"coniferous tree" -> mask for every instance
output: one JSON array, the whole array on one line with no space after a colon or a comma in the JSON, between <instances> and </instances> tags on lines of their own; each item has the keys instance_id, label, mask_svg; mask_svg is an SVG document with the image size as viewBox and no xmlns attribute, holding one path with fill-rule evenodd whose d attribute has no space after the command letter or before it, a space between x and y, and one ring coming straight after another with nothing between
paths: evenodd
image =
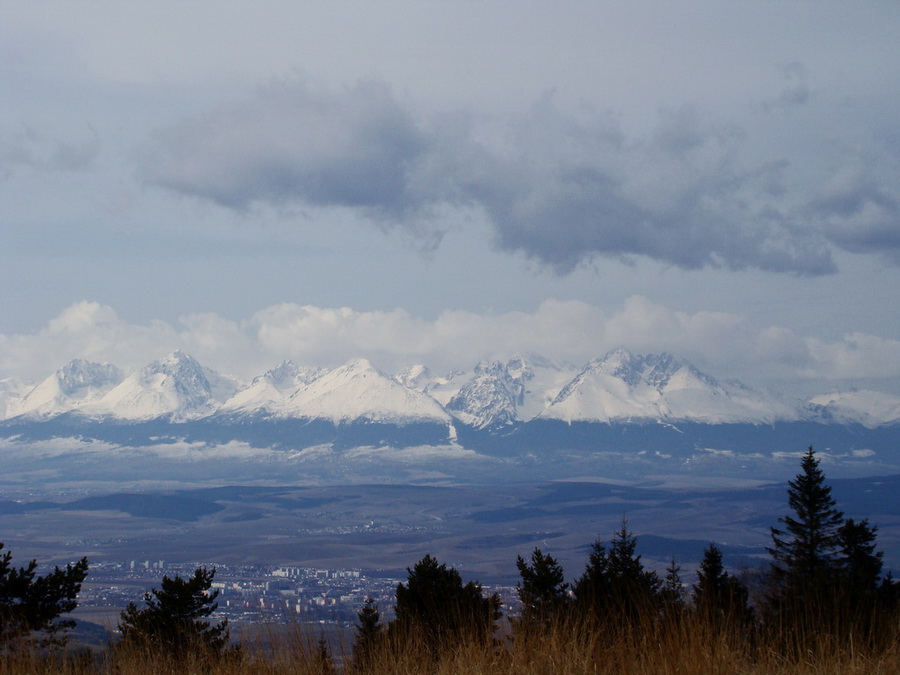
<instances>
[{"instance_id":1,"label":"coniferous tree","mask_svg":"<svg viewBox=\"0 0 900 675\"><path fill-rule=\"evenodd\" d=\"M788 485L788 503L795 515L778 518L784 529L771 527L772 547L766 547L773 559L771 570L772 587L769 594L770 605L783 608L788 603L806 604L828 592L839 564L839 530L844 516L837 508L812 447L810 447L801 462L801 472Z\"/></svg>"},{"instance_id":2,"label":"coniferous tree","mask_svg":"<svg viewBox=\"0 0 900 675\"><path fill-rule=\"evenodd\" d=\"M890 579L881 579L883 552L876 549L877 527L869 524L868 519L857 521L848 518L838 531L839 547L840 552L837 591L840 595L841 611L855 620L857 628L869 629L873 627L875 609L891 612L896 608L896 592Z\"/></svg>"},{"instance_id":3,"label":"coniferous tree","mask_svg":"<svg viewBox=\"0 0 900 675\"><path fill-rule=\"evenodd\" d=\"M397 585L395 612L396 618L390 628L418 633L432 649L438 649L448 642L467 637L482 640L489 638L493 633L500 615L500 599L496 593L485 597L480 584L472 581L463 584L459 574L456 570L438 562L434 557L427 555L411 569L407 568L408 578L406 584L401 583Z\"/></svg>"},{"instance_id":4,"label":"coniferous tree","mask_svg":"<svg viewBox=\"0 0 900 675\"><path fill-rule=\"evenodd\" d=\"M517 557L517 566L521 579L518 589L518 595L523 606L520 623L523 627L532 628L545 626L557 618L564 610L568 601L567 591L569 586L564 580L564 572L557 560L550 555L544 555L539 548L535 548L528 563L521 556Z\"/></svg>"},{"instance_id":5,"label":"coniferous tree","mask_svg":"<svg viewBox=\"0 0 900 675\"><path fill-rule=\"evenodd\" d=\"M7 551L0 558L0 652L15 646L18 640L36 632L43 632L50 636L74 626L74 621L70 619L59 619L60 615L73 611L77 605L77 596L89 569L86 557L73 564L69 564L63 569L56 567L53 572L43 576L36 575L37 561L32 559L26 567L13 567L11 552ZM0 550L5 545L0 541Z\"/></svg>"},{"instance_id":6,"label":"coniferous tree","mask_svg":"<svg viewBox=\"0 0 900 675\"><path fill-rule=\"evenodd\" d=\"M736 577L727 573L724 568L721 550L712 542L705 550L703 559L698 570L698 582L693 588L693 600L695 611L712 621L724 620L746 622L752 618L752 613L749 607L749 592L745 585Z\"/></svg>"},{"instance_id":7,"label":"coniferous tree","mask_svg":"<svg viewBox=\"0 0 900 675\"><path fill-rule=\"evenodd\" d=\"M678 616L683 611L685 602L685 591L680 574L681 569L673 555L669 565L666 569L666 575L660 590L660 596L665 616L670 617Z\"/></svg>"},{"instance_id":8,"label":"coniferous tree","mask_svg":"<svg viewBox=\"0 0 900 675\"><path fill-rule=\"evenodd\" d=\"M364 607L357 613L359 624L356 628L356 637L353 648L353 654L354 664L360 669L365 669L378 645L382 635L383 626L380 621L380 613L377 605L371 597L366 597Z\"/></svg>"},{"instance_id":9,"label":"coniferous tree","mask_svg":"<svg viewBox=\"0 0 900 675\"><path fill-rule=\"evenodd\" d=\"M838 541L840 554L839 561L843 580L853 594L873 594L877 590L883 565L883 551L876 551L877 526L869 525L868 519L857 521L848 518L838 531Z\"/></svg>"},{"instance_id":10,"label":"coniferous tree","mask_svg":"<svg viewBox=\"0 0 900 675\"><path fill-rule=\"evenodd\" d=\"M641 556L636 554L636 539L627 528L627 522L623 519L620 529L615 532L608 552L600 540L595 541L585 571L574 585L575 605L579 610L598 619L613 618L636 619L648 612L654 612L658 607L661 581L656 573L645 569L641 561Z\"/></svg>"},{"instance_id":11,"label":"coniferous tree","mask_svg":"<svg viewBox=\"0 0 900 675\"><path fill-rule=\"evenodd\" d=\"M198 567L190 579L163 577L160 588L144 594L145 608L140 609L132 601L122 613L119 626L123 643L150 649L160 649L176 658L183 657L192 650L207 650L213 653L220 653L229 641L228 621L224 620L214 625L205 620L217 610L218 590L210 592L215 570Z\"/></svg>"}]
</instances>

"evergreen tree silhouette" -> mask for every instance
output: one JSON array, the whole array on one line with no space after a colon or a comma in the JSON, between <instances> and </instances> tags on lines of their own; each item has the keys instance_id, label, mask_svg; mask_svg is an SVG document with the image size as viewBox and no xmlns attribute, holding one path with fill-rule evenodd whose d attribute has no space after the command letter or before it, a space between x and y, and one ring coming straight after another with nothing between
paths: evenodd
<instances>
[{"instance_id":1,"label":"evergreen tree silhouette","mask_svg":"<svg viewBox=\"0 0 900 675\"><path fill-rule=\"evenodd\" d=\"M463 584L460 575L456 570L438 562L434 557L427 555L411 569L407 568L408 576L407 584L399 583L396 592L395 619L391 627L419 633L429 646L436 650L446 644L466 637L482 640L489 638L495 630L496 621L500 618L500 599L496 593L485 598L481 585L473 581Z\"/></svg>"},{"instance_id":2,"label":"evergreen tree silhouette","mask_svg":"<svg viewBox=\"0 0 900 675\"><path fill-rule=\"evenodd\" d=\"M535 548L531 555L530 562L526 562L521 556L517 557L517 566L521 579L518 588L518 596L523 605L520 621L521 626L531 628L543 627L550 623L564 611L568 600L567 593L568 585L564 580L564 572L556 559L549 555L544 555L539 548Z\"/></svg>"},{"instance_id":3,"label":"evergreen tree silhouette","mask_svg":"<svg viewBox=\"0 0 900 675\"><path fill-rule=\"evenodd\" d=\"M658 607L661 581L656 573L645 569L641 561L641 556L636 554L636 539L627 528L627 522L623 519L621 527L615 532L608 552L600 540L594 542L585 571L574 585L575 605L582 612L597 619L637 619L644 614L655 612Z\"/></svg>"},{"instance_id":4,"label":"evergreen tree silhouette","mask_svg":"<svg viewBox=\"0 0 900 675\"><path fill-rule=\"evenodd\" d=\"M184 657L190 650L206 650L213 653L220 653L229 641L228 621L224 620L214 625L205 620L217 610L218 590L210 592L215 570L198 567L193 576L188 579L164 576L159 589L154 589L143 596L146 607L139 609L135 603L131 602L121 614L119 627L123 643L151 649L162 649L176 658Z\"/></svg>"},{"instance_id":5,"label":"evergreen tree silhouette","mask_svg":"<svg viewBox=\"0 0 900 675\"><path fill-rule=\"evenodd\" d=\"M55 567L54 571L42 576L36 575L37 561L32 559L25 567L13 567L11 552L7 551L0 558L0 652L16 646L19 640L27 637L34 632L42 632L51 638L58 632L71 628L76 624L72 619L59 619L60 615L73 611L77 605L77 596L88 571L88 560L84 558L63 568ZM0 550L5 545L0 541Z\"/></svg>"},{"instance_id":6,"label":"evergreen tree silhouette","mask_svg":"<svg viewBox=\"0 0 900 675\"><path fill-rule=\"evenodd\" d=\"M365 669L377 647L382 635L383 627L380 621L380 613L377 606L371 597L367 597L363 607L358 613L359 624L356 628L356 637L353 648L353 654L354 664L361 669Z\"/></svg>"},{"instance_id":7,"label":"evergreen tree silhouette","mask_svg":"<svg viewBox=\"0 0 900 675\"><path fill-rule=\"evenodd\" d=\"M839 566L839 530L843 521L843 514L837 508L812 447L810 447L801 460L801 471L788 485L788 503L795 516L790 515L778 518L783 528L771 527L772 546L766 548L772 557L770 603L783 608L786 604L808 603L831 591L835 573Z\"/></svg>"},{"instance_id":8,"label":"evergreen tree silhouette","mask_svg":"<svg viewBox=\"0 0 900 675\"><path fill-rule=\"evenodd\" d=\"M706 548L698 572L698 582L693 588L693 603L696 611L712 622L731 621L747 622L753 617L749 605L749 591L739 579L727 573L724 568L721 551L713 542Z\"/></svg>"}]
</instances>

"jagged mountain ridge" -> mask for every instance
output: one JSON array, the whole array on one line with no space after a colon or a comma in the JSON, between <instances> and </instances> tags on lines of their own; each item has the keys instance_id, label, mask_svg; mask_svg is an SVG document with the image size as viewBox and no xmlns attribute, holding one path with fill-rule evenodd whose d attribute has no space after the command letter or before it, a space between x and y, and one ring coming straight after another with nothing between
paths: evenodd
<instances>
[{"instance_id":1,"label":"jagged mountain ridge","mask_svg":"<svg viewBox=\"0 0 900 675\"><path fill-rule=\"evenodd\" d=\"M79 408L78 412L94 416L109 416L121 419L141 420L169 415L180 419L211 412L216 408L210 383L204 368L192 357L179 350L164 358L157 360L125 378L101 397Z\"/></svg>"},{"instance_id":2,"label":"jagged mountain ridge","mask_svg":"<svg viewBox=\"0 0 900 675\"><path fill-rule=\"evenodd\" d=\"M692 365L669 354L634 355L621 347L588 364L559 393L539 416L545 419L556 419L568 422L579 421L608 423L629 420L699 421L713 424L742 422L761 423L798 419L798 413L781 402L738 384L723 384L701 372Z\"/></svg>"},{"instance_id":3,"label":"jagged mountain ridge","mask_svg":"<svg viewBox=\"0 0 900 675\"><path fill-rule=\"evenodd\" d=\"M219 409L220 412L250 412L264 414L274 414L278 408L278 403L325 374L328 370L323 368L301 367L288 360L252 380L250 384L240 389L227 398Z\"/></svg>"},{"instance_id":4,"label":"jagged mountain ridge","mask_svg":"<svg viewBox=\"0 0 900 675\"><path fill-rule=\"evenodd\" d=\"M360 422L387 424L432 423L451 427L456 424L492 432L534 420L615 424L686 421L710 424L744 423L769 424L778 421L854 422L869 427L900 422L900 401L884 403L869 413L861 410L872 397L848 396L819 397L805 406L795 407L734 382L722 383L670 354L635 355L620 347L578 369L531 356L478 364L469 375L456 371L439 378L424 366L409 367L392 378L361 358L334 369L300 367L287 361L243 386L201 365L180 350L127 376L111 365L75 360L20 396L13 388L7 394L7 418L50 418L63 414L125 420L147 420L165 416L174 421L194 419L319 419L336 425Z\"/></svg>"},{"instance_id":5,"label":"jagged mountain ridge","mask_svg":"<svg viewBox=\"0 0 900 675\"><path fill-rule=\"evenodd\" d=\"M56 371L19 398L13 397L8 404L8 417L31 414L35 416L46 417L86 406L100 399L113 388L122 382L123 375L117 367L107 363L95 363L80 359L75 359Z\"/></svg>"}]
</instances>

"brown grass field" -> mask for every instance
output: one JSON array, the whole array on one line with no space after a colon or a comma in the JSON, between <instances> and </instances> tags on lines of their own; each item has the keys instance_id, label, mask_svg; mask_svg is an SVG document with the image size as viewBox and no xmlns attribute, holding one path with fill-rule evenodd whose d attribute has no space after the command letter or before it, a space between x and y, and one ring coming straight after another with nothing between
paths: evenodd
<instances>
[{"instance_id":1,"label":"brown grass field","mask_svg":"<svg viewBox=\"0 0 900 675\"><path fill-rule=\"evenodd\" d=\"M877 635L862 639L852 634L809 633L805 638L786 632L730 629L727 624L688 615L668 622L654 621L628 628L608 622L605 626L561 625L528 635L499 635L488 641L455 640L438 649L430 648L417 635L384 637L364 664L354 663L352 645L339 645L325 661L315 635L298 625L219 657L196 652L177 662L164 653L110 648L92 652L30 650L26 648L0 656L0 675L155 675L160 673L183 674L259 675L394 674L542 675L555 674L664 675L691 674L868 675L900 673L900 632L895 619L877 626Z\"/></svg>"}]
</instances>

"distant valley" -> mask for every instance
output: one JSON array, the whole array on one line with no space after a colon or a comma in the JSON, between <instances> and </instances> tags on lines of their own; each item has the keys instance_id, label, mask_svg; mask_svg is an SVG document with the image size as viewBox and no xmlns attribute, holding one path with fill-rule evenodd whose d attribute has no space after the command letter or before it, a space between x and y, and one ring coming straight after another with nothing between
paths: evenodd
<instances>
[{"instance_id":1,"label":"distant valley","mask_svg":"<svg viewBox=\"0 0 900 675\"><path fill-rule=\"evenodd\" d=\"M785 487L807 446L813 445L847 515L876 522L888 564L900 567L900 406L888 396L856 391L791 403L734 382L723 383L671 354L635 355L619 348L579 368L521 356L439 376L420 365L389 376L361 358L330 370L284 363L244 384L214 372L179 351L130 374L108 364L73 361L34 385L4 382L4 418L0 423L0 539L20 555L53 562L84 555L97 560L159 560L382 569L398 573L429 552L484 580L514 581L516 557L538 546L559 557L571 577L579 573L593 539L609 537L625 516L650 564L661 570L673 555L691 570L709 541L719 542L731 567L753 567L765 559L770 527L786 512Z\"/></svg>"}]
</instances>

